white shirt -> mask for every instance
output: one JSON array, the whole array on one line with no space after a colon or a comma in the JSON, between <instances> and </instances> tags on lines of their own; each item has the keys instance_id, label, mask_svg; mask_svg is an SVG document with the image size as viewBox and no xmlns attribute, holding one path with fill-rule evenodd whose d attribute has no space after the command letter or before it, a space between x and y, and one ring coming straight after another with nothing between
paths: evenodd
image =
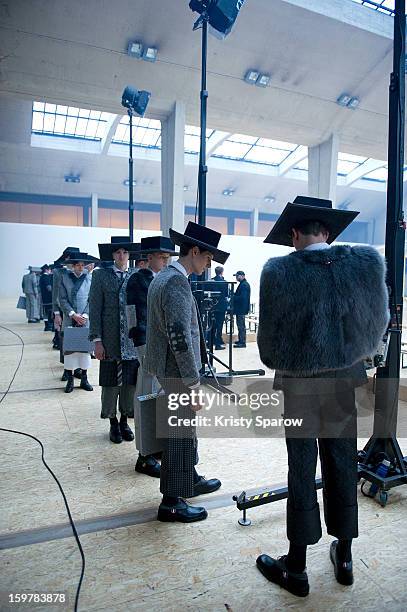
<instances>
[{"instance_id":1,"label":"white shirt","mask_svg":"<svg viewBox=\"0 0 407 612\"><path fill-rule=\"evenodd\" d=\"M184 266L178 260L173 262L172 261L169 265L175 268L181 272L185 277L188 277L188 274Z\"/></svg>"},{"instance_id":2,"label":"white shirt","mask_svg":"<svg viewBox=\"0 0 407 612\"><path fill-rule=\"evenodd\" d=\"M128 273L128 268L127 268L124 270L119 269L116 265L115 263L113 266L113 270L116 274L120 274L119 278L121 278L121 274L125 275L126 274Z\"/></svg>"},{"instance_id":3,"label":"white shirt","mask_svg":"<svg viewBox=\"0 0 407 612\"><path fill-rule=\"evenodd\" d=\"M320 243L314 243L309 245L302 250L306 250L314 251L318 250L324 250L332 247L328 243L322 242Z\"/></svg>"}]
</instances>

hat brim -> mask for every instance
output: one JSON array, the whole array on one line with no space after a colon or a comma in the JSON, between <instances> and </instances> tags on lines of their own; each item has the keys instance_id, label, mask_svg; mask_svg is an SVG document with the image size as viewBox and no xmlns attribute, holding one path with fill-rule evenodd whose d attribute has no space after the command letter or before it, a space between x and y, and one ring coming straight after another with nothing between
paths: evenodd
<instances>
[{"instance_id":1,"label":"hat brim","mask_svg":"<svg viewBox=\"0 0 407 612\"><path fill-rule=\"evenodd\" d=\"M310 206L298 204L288 203L268 235L263 242L284 246L293 247L291 231L296 224L303 223L309 221L318 221L327 227L329 234L327 241L329 245L346 229L359 213L358 211L352 211Z\"/></svg>"},{"instance_id":2,"label":"hat brim","mask_svg":"<svg viewBox=\"0 0 407 612\"><path fill-rule=\"evenodd\" d=\"M188 244L194 246L198 246L204 250L206 250L213 254L213 260L218 263L224 264L227 260L230 254L214 247L213 246L198 240L185 235L170 228L169 231L170 237L173 243L179 246L183 244Z\"/></svg>"},{"instance_id":3,"label":"hat brim","mask_svg":"<svg viewBox=\"0 0 407 612\"><path fill-rule=\"evenodd\" d=\"M166 253L172 256L178 256L179 252L174 251L170 249L162 248L152 248L150 249L143 249L141 252L142 255L146 255L154 253Z\"/></svg>"},{"instance_id":4,"label":"hat brim","mask_svg":"<svg viewBox=\"0 0 407 612\"><path fill-rule=\"evenodd\" d=\"M109 261L113 259L113 253L121 248L129 251L130 255L135 255L141 252L140 251L139 244L135 243L103 243L98 245L100 260L105 261Z\"/></svg>"}]
</instances>

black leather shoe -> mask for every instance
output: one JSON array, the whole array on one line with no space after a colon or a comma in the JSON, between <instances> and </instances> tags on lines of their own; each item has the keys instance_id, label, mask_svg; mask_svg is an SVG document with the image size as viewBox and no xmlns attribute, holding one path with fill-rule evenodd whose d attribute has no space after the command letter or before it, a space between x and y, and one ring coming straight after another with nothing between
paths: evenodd
<instances>
[{"instance_id":1,"label":"black leather shoe","mask_svg":"<svg viewBox=\"0 0 407 612\"><path fill-rule=\"evenodd\" d=\"M66 382L68 379L68 371L66 370L65 369L61 378L62 383L63 382Z\"/></svg>"},{"instance_id":2,"label":"black leather shoe","mask_svg":"<svg viewBox=\"0 0 407 612\"><path fill-rule=\"evenodd\" d=\"M128 421L124 422L120 421L120 429L123 440L128 441L132 441L134 440L134 436L133 432L129 426L127 422Z\"/></svg>"},{"instance_id":3,"label":"black leather shoe","mask_svg":"<svg viewBox=\"0 0 407 612\"><path fill-rule=\"evenodd\" d=\"M116 444L120 444L122 441L122 437L120 429L118 423L112 423L110 427L110 441L111 441Z\"/></svg>"},{"instance_id":4,"label":"black leather shoe","mask_svg":"<svg viewBox=\"0 0 407 612\"><path fill-rule=\"evenodd\" d=\"M193 497L208 493L211 493L217 490L221 487L221 481L215 478L207 480L204 476L200 476L199 480L194 485L194 493Z\"/></svg>"},{"instance_id":5,"label":"black leather shoe","mask_svg":"<svg viewBox=\"0 0 407 612\"><path fill-rule=\"evenodd\" d=\"M74 377L78 379L81 379L82 377L82 370L79 368L78 368L74 370Z\"/></svg>"},{"instance_id":6,"label":"black leather shoe","mask_svg":"<svg viewBox=\"0 0 407 612\"><path fill-rule=\"evenodd\" d=\"M135 471L141 473L154 477L159 478L161 469L160 463L152 456L148 456L144 457L139 454L135 467Z\"/></svg>"},{"instance_id":7,"label":"black leather shoe","mask_svg":"<svg viewBox=\"0 0 407 612\"><path fill-rule=\"evenodd\" d=\"M331 544L330 549L330 558L334 566L335 575L337 582L343 585L348 586L352 585L354 580L353 573L353 567L352 561L348 562L343 562L338 559L337 550L338 540L334 540Z\"/></svg>"},{"instance_id":8,"label":"black leather shoe","mask_svg":"<svg viewBox=\"0 0 407 612\"><path fill-rule=\"evenodd\" d=\"M234 346L236 348L246 348L246 343L235 343Z\"/></svg>"},{"instance_id":9,"label":"black leather shoe","mask_svg":"<svg viewBox=\"0 0 407 612\"><path fill-rule=\"evenodd\" d=\"M205 508L190 505L184 500L180 498L176 505L168 506L161 503L158 510L157 520L164 522L177 522L188 523L206 519L208 515Z\"/></svg>"},{"instance_id":10,"label":"black leather shoe","mask_svg":"<svg viewBox=\"0 0 407 612\"><path fill-rule=\"evenodd\" d=\"M72 374L68 373L67 383L64 391L66 392L64 393L70 393L73 391L74 387L74 380Z\"/></svg>"},{"instance_id":11,"label":"black leather shoe","mask_svg":"<svg viewBox=\"0 0 407 612\"><path fill-rule=\"evenodd\" d=\"M257 566L261 573L270 581L280 586L294 595L301 597L306 597L309 593L309 585L307 573L305 571L300 573L295 573L288 570L285 564L286 556L274 559L267 555L263 554L258 557L256 561Z\"/></svg>"},{"instance_id":12,"label":"black leather shoe","mask_svg":"<svg viewBox=\"0 0 407 612\"><path fill-rule=\"evenodd\" d=\"M219 346L215 346L214 349L217 350L224 350L225 348L224 344L223 346L221 345L217 345Z\"/></svg>"},{"instance_id":13,"label":"black leather shoe","mask_svg":"<svg viewBox=\"0 0 407 612\"><path fill-rule=\"evenodd\" d=\"M81 379L80 388L86 391L93 391L93 387L89 382L86 375L84 376L82 376Z\"/></svg>"}]
</instances>

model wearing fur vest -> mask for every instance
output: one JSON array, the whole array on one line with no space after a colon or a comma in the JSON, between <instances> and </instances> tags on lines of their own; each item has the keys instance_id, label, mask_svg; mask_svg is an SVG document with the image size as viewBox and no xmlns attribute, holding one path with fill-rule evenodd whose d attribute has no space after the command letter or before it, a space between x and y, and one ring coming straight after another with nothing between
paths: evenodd
<instances>
[{"instance_id":1,"label":"model wearing fur vest","mask_svg":"<svg viewBox=\"0 0 407 612\"><path fill-rule=\"evenodd\" d=\"M257 560L258 569L270 580L296 595L305 596L309 591L308 577L305 571L307 545L316 543L321 537L321 522L315 487L315 473L319 446L323 484L324 515L328 533L336 538L331 544L330 556L338 583L349 585L353 582L351 550L352 539L358 536L357 501L357 465L355 388L367 381L362 359L374 353L386 329L388 321L388 296L385 284L385 261L373 247L329 246L358 213L333 209L331 201L299 196L287 206L264 242L296 247L295 251L283 257L272 258L265 265L261 276L258 342L261 359L266 366L276 370L275 387L284 392L284 417L303 418L302 430L286 428L288 463L287 535L290 543L288 555L275 559L263 554Z\"/></svg>"}]
</instances>

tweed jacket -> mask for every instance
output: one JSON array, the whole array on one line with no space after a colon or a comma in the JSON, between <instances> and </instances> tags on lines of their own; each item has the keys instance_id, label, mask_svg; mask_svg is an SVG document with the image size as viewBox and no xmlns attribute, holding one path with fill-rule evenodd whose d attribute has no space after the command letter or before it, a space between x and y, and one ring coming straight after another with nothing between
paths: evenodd
<instances>
[{"instance_id":1,"label":"tweed jacket","mask_svg":"<svg viewBox=\"0 0 407 612\"><path fill-rule=\"evenodd\" d=\"M23 276L22 283L22 288L23 292L27 295L32 294L36 296L38 295L38 280L37 276L35 272L31 272Z\"/></svg>"},{"instance_id":2,"label":"tweed jacket","mask_svg":"<svg viewBox=\"0 0 407 612\"><path fill-rule=\"evenodd\" d=\"M149 287L154 277L153 272L148 268L144 268L131 276L127 284L127 303L128 307L133 307L134 311L135 325L129 329L129 335L133 340L135 346L142 346L146 344L147 312L147 296Z\"/></svg>"},{"instance_id":3,"label":"tweed jacket","mask_svg":"<svg viewBox=\"0 0 407 612\"><path fill-rule=\"evenodd\" d=\"M388 324L388 294L385 282L385 265L383 257L371 246L332 246L325 250L305 250L294 252L283 257L272 258L264 266L260 283L259 325L257 341L262 362L268 367L293 376L312 376L319 373L349 368L375 352Z\"/></svg>"},{"instance_id":4,"label":"tweed jacket","mask_svg":"<svg viewBox=\"0 0 407 612\"><path fill-rule=\"evenodd\" d=\"M73 326L73 319L68 315L72 311L78 314L83 314L89 316L89 295L91 283L91 276L85 270L80 277L76 278L74 272L68 272L62 276L59 291L59 300L60 306L63 312L63 319L62 330L69 326ZM86 324L88 327L89 321Z\"/></svg>"},{"instance_id":5,"label":"tweed jacket","mask_svg":"<svg viewBox=\"0 0 407 612\"><path fill-rule=\"evenodd\" d=\"M59 290L63 275L69 271L65 268L55 268L53 271L52 299L52 309L54 313L59 311L60 307L59 300Z\"/></svg>"},{"instance_id":6,"label":"tweed jacket","mask_svg":"<svg viewBox=\"0 0 407 612\"><path fill-rule=\"evenodd\" d=\"M188 279L177 269L170 265L156 276L150 284L147 300L147 320L146 351L143 366L149 373L161 378L180 378L186 386L190 386L199 382L200 376L199 371L202 366L201 357L201 339L196 306Z\"/></svg>"},{"instance_id":7,"label":"tweed jacket","mask_svg":"<svg viewBox=\"0 0 407 612\"><path fill-rule=\"evenodd\" d=\"M133 360L138 358L137 350L133 342L129 337L129 333L126 312L126 290L128 281L136 271L130 268L122 284L112 268L95 270L92 274L91 288L89 298L90 340L101 339L105 350L107 359L124 360Z\"/></svg>"}]
</instances>

